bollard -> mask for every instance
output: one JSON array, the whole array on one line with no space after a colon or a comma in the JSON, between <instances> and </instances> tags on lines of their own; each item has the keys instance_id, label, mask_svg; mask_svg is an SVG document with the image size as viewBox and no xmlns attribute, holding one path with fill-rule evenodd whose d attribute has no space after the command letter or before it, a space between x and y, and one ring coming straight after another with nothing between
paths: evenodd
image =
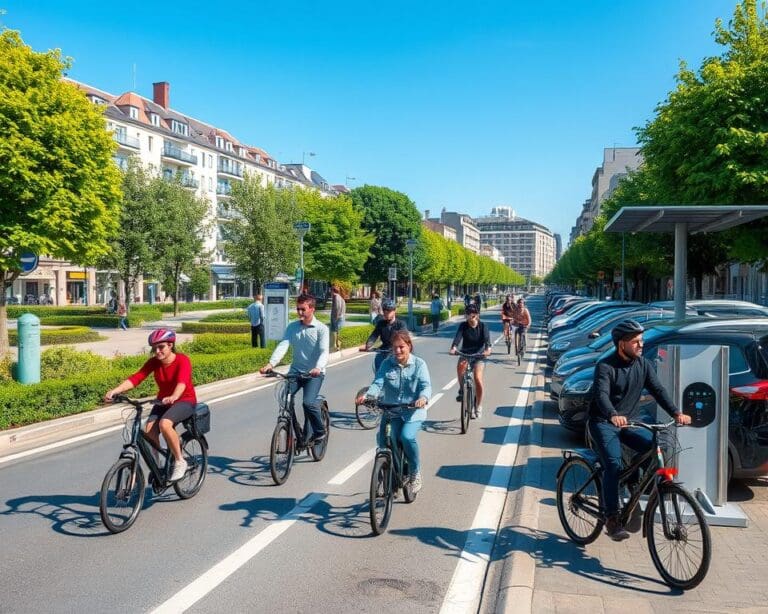
<instances>
[{"instance_id":1,"label":"bollard","mask_svg":"<svg viewBox=\"0 0 768 614\"><path fill-rule=\"evenodd\" d=\"M28 312L19 317L17 322L18 340L18 356L17 381L24 384L40 383L40 321L38 317Z\"/></svg>"}]
</instances>

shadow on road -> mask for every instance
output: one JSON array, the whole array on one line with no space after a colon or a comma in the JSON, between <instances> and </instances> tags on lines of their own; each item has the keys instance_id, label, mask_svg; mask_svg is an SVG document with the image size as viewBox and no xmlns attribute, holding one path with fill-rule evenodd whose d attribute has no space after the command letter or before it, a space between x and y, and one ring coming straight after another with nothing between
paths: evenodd
<instances>
[{"instance_id":1,"label":"shadow on road","mask_svg":"<svg viewBox=\"0 0 768 614\"><path fill-rule=\"evenodd\" d=\"M7 509L0 512L0 516L21 514L36 515L50 522L53 530L60 534L79 537L95 537L109 534L101 522L99 511L99 492L92 495L32 495L11 499L5 502Z\"/></svg>"}]
</instances>

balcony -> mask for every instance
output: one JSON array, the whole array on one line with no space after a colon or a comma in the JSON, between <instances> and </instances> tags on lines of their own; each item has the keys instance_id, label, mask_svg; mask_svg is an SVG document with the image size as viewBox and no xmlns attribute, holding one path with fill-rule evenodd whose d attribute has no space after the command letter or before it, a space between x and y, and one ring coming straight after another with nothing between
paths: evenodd
<instances>
[{"instance_id":1,"label":"balcony","mask_svg":"<svg viewBox=\"0 0 768 614\"><path fill-rule=\"evenodd\" d=\"M114 132L113 135L114 140L119 144L124 147L134 149L140 149L140 142L138 138L128 136L128 135L123 132Z\"/></svg>"},{"instance_id":2,"label":"balcony","mask_svg":"<svg viewBox=\"0 0 768 614\"><path fill-rule=\"evenodd\" d=\"M230 184L226 183L217 183L216 194L220 196L230 196L232 188Z\"/></svg>"},{"instance_id":3,"label":"balcony","mask_svg":"<svg viewBox=\"0 0 768 614\"><path fill-rule=\"evenodd\" d=\"M196 189L200 186L200 181L189 175L182 174L180 178L180 182L183 187L191 188Z\"/></svg>"},{"instance_id":4,"label":"balcony","mask_svg":"<svg viewBox=\"0 0 768 614\"><path fill-rule=\"evenodd\" d=\"M219 174L223 174L233 176L238 178L242 178L243 174L242 165L238 163L233 162L227 159L219 158L217 168Z\"/></svg>"},{"instance_id":5,"label":"balcony","mask_svg":"<svg viewBox=\"0 0 768 614\"><path fill-rule=\"evenodd\" d=\"M163 157L171 158L186 164L197 165L198 161L198 158L186 152L181 149L166 142L162 152Z\"/></svg>"}]
</instances>

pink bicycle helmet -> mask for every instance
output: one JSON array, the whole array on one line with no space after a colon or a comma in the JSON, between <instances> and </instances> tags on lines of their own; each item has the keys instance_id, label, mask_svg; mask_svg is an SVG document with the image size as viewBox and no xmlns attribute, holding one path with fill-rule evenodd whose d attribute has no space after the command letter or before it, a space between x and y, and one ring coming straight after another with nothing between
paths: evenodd
<instances>
[{"instance_id":1,"label":"pink bicycle helmet","mask_svg":"<svg viewBox=\"0 0 768 614\"><path fill-rule=\"evenodd\" d=\"M151 346L164 342L169 343L175 343L176 339L176 335L173 330L165 329L160 328L153 331L149 334L148 339L148 344Z\"/></svg>"}]
</instances>

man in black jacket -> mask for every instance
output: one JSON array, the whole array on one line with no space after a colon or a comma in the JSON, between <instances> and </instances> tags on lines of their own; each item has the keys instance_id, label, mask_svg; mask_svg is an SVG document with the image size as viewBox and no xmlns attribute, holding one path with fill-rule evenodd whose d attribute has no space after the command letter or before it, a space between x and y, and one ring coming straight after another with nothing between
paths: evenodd
<instances>
[{"instance_id":1,"label":"man in black jacket","mask_svg":"<svg viewBox=\"0 0 768 614\"><path fill-rule=\"evenodd\" d=\"M603 502L606 513L606 532L615 542L627 539L629 534L619 521L619 477L622 467L621 444L626 445L641 454L649 450L653 444L651 432L640 428L626 428L630 420L641 418L638 403L644 387L663 409L676 419L678 424L690 424L691 419L677 408L660 382L651 363L642 357L643 341L642 337L643 327L634 320L628 319L619 323L612 331L612 337L617 350L614 354L598 362L595 371L588 429L600 457L604 470L602 480Z\"/></svg>"},{"instance_id":2,"label":"man in black jacket","mask_svg":"<svg viewBox=\"0 0 768 614\"><path fill-rule=\"evenodd\" d=\"M400 330L407 330L405 322L396 318L396 307L395 302L391 299L384 299L381 304L382 310L382 316L377 319L374 329L369 337L364 344L359 347L360 351L369 350L378 338L382 342L379 348L380 352L376 354L374 361L374 372L377 372L380 365L386 357L386 351L391 349L391 338L395 331Z\"/></svg>"}]
</instances>

